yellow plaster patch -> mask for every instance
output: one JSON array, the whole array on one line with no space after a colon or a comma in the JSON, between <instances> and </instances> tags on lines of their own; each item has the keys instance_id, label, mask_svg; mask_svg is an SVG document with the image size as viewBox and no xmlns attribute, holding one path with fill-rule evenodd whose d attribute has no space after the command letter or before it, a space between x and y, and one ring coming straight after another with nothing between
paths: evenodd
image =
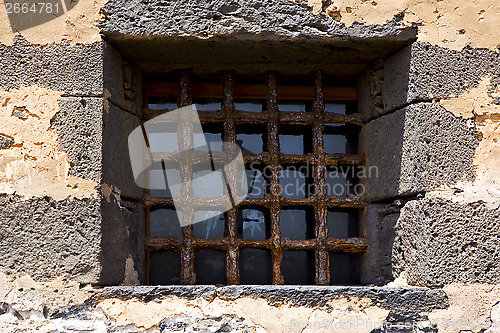
<instances>
[{"instance_id":1,"label":"yellow plaster patch","mask_svg":"<svg viewBox=\"0 0 500 333\"><path fill-rule=\"evenodd\" d=\"M123 283L122 281L122 285L132 286L133 285L140 285L140 282L138 278L138 272L135 270L133 258L130 256L126 259L125 268L125 277Z\"/></svg>"},{"instance_id":2,"label":"yellow plaster patch","mask_svg":"<svg viewBox=\"0 0 500 333\"><path fill-rule=\"evenodd\" d=\"M165 318L181 314L185 314L198 317L204 315L199 306L206 305L206 301L202 299L196 299L192 301L176 297L172 297L158 301L153 301L145 303L134 299L125 301L117 299L107 299L97 304L105 313L109 317L113 318L118 326L134 325L140 328L147 329L158 325Z\"/></svg>"},{"instance_id":3,"label":"yellow plaster patch","mask_svg":"<svg viewBox=\"0 0 500 333\"><path fill-rule=\"evenodd\" d=\"M1 272L0 273L0 302L5 302L15 310L24 312L29 311L43 311L44 307L49 307L52 311L70 306L82 305L91 296L91 288L87 287L82 289L79 283L75 282L59 277L52 281L48 282L36 282L28 275L22 276L15 279Z\"/></svg>"},{"instance_id":4,"label":"yellow plaster patch","mask_svg":"<svg viewBox=\"0 0 500 333\"><path fill-rule=\"evenodd\" d=\"M99 30L96 25L103 17L100 11L109 0L80 0L74 8L59 17L40 25L21 31L20 34L29 42L33 44L44 44L59 43L64 40L76 43L90 44L101 40ZM12 32L7 14L6 8L4 4L6 0L0 0L0 43L8 45L12 45L15 36L19 34L18 32Z\"/></svg>"},{"instance_id":5,"label":"yellow plaster patch","mask_svg":"<svg viewBox=\"0 0 500 333\"><path fill-rule=\"evenodd\" d=\"M355 22L367 24L383 24L392 19L397 15L403 13L403 23L408 26L417 25L419 41L441 46L456 50L460 50L468 45L478 48L487 48L496 50L500 43L500 5L497 0L473 0L469 1L453 0L386 0L382 1L360 0L332 0L330 6L326 8L325 12L341 22L349 26Z\"/></svg>"},{"instance_id":6,"label":"yellow plaster patch","mask_svg":"<svg viewBox=\"0 0 500 333\"><path fill-rule=\"evenodd\" d=\"M441 105L456 116L468 119L474 118L479 134L480 142L475 154L474 162L476 177L475 182L462 181L455 185L454 188L461 188L463 192L458 193L453 189L447 187L443 187L429 193L430 196L447 198L457 202L467 202L484 201L489 208L497 208L500 204L500 185L498 177L500 173L500 105L492 104L493 98L490 96L496 96L500 95L500 91L487 93L491 88L490 79L486 78L481 81L477 88L472 89L458 97L440 101Z\"/></svg>"},{"instance_id":7,"label":"yellow plaster patch","mask_svg":"<svg viewBox=\"0 0 500 333\"><path fill-rule=\"evenodd\" d=\"M177 315L186 315L192 318L215 317L226 315L235 315L243 318L252 326L257 326L267 332L286 332L321 331L321 327L328 332L344 332L369 333L383 321L390 311L373 306L369 299L343 299L333 300L328 303L330 307L321 308L297 307L287 304L272 306L266 300L249 297L244 297L233 300L224 300L217 298L211 301L201 298L190 300L174 297L170 297L161 301L141 302L137 300L131 300L107 299L98 304L108 317L113 318L118 326L135 325L140 328L149 329L158 325L163 319ZM308 330L308 328L315 328L320 330Z\"/></svg>"},{"instance_id":8,"label":"yellow plaster patch","mask_svg":"<svg viewBox=\"0 0 500 333\"><path fill-rule=\"evenodd\" d=\"M438 325L439 331L441 333L479 332L488 328L491 326L490 314L493 306L500 301L500 285L471 284L467 285L461 284L450 284L443 288L449 299L450 307L446 309L434 310L429 315L430 321Z\"/></svg>"},{"instance_id":9,"label":"yellow plaster patch","mask_svg":"<svg viewBox=\"0 0 500 333\"><path fill-rule=\"evenodd\" d=\"M58 100L62 93L48 89L33 86L10 91L0 91L0 134L14 139L14 144L10 149L0 149L0 193L15 194L26 196L41 196L48 195L56 200L60 200L70 197L82 198L87 197L97 197L97 183L69 175L69 164L67 154L58 150L58 136L50 126L50 121L59 110Z\"/></svg>"}]
</instances>

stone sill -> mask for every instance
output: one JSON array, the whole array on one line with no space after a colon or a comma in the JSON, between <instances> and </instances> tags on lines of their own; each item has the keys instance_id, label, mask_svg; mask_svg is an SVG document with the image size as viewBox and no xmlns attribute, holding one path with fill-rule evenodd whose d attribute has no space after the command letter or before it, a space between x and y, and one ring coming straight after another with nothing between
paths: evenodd
<instances>
[{"instance_id":1,"label":"stone sill","mask_svg":"<svg viewBox=\"0 0 500 333\"><path fill-rule=\"evenodd\" d=\"M443 309L449 307L448 297L442 289L433 289L418 287L400 287L326 286L250 286L246 285L230 286L216 286L209 285L205 286L127 286L105 287L94 289L94 295L87 301L87 305L94 305L105 299L114 298L125 300L133 299L145 302L156 301L170 297L177 297L189 299L202 298L209 300L217 298L229 301L242 298L266 299L270 305L277 306L285 304L296 307L300 306L307 307L320 307L327 306L329 301L340 299L370 299L373 305L386 309L395 311L400 310L415 312L430 311L434 309Z\"/></svg>"}]
</instances>

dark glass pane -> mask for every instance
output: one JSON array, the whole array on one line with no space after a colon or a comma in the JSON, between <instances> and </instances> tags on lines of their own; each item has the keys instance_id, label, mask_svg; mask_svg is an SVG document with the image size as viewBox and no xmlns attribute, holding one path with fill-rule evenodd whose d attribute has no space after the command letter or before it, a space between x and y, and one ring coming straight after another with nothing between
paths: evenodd
<instances>
[{"instance_id":1,"label":"dark glass pane","mask_svg":"<svg viewBox=\"0 0 500 333\"><path fill-rule=\"evenodd\" d=\"M312 126L307 126L284 125L279 127L280 133L279 137L280 141L280 149L281 153L286 154L305 154L313 152L312 145Z\"/></svg>"},{"instance_id":2,"label":"dark glass pane","mask_svg":"<svg viewBox=\"0 0 500 333\"><path fill-rule=\"evenodd\" d=\"M325 111L327 112L331 112L345 115L346 113L346 104L340 103L325 102Z\"/></svg>"},{"instance_id":3,"label":"dark glass pane","mask_svg":"<svg viewBox=\"0 0 500 333\"><path fill-rule=\"evenodd\" d=\"M148 134L149 149L151 153L162 152L179 152L179 147L177 139L177 132L178 128L177 124L171 123L166 123L161 123L145 124L145 128Z\"/></svg>"},{"instance_id":4,"label":"dark glass pane","mask_svg":"<svg viewBox=\"0 0 500 333\"><path fill-rule=\"evenodd\" d=\"M174 238L181 237L182 233L181 228L176 210L173 208L153 208L150 212L149 233L149 237L153 237Z\"/></svg>"},{"instance_id":5,"label":"dark glass pane","mask_svg":"<svg viewBox=\"0 0 500 333\"><path fill-rule=\"evenodd\" d=\"M268 182L265 176L266 171L266 166L261 164L256 163L252 163L245 166L246 172L246 176L248 188L248 193L247 198L257 198L264 197L268 192Z\"/></svg>"},{"instance_id":6,"label":"dark glass pane","mask_svg":"<svg viewBox=\"0 0 500 333\"><path fill-rule=\"evenodd\" d=\"M315 255L314 251L283 251L283 258L281 268L282 274L284 278L284 283L291 285L315 284L315 269L314 265L315 261Z\"/></svg>"},{"instance_id":7,"label":"dark glass pane","mask_svg":"<svg viewBox=\"0 0 500 333\"><path fill-rule=\"evenodd\" d=\"M280 214L280 228L282 237L284 237L296 240L301 240L310 239L314 238L314 228L315 224L314 215L314 211L312 207L305 207L301 208L294 208L296 209L287 208L283 209Z\"/></svg>"},{"instance_id":8,"label":"dark glass pane","mask_svg":"<svg viewBox=\"0 0 500 333\"><path fill-rule=\"evenodd\" d=\"M359 231L358 212L354 210L329 210L327 215L328 233L328 237L333 238L339 239L343 239L353 237L359 237Z\"/></svg>"},{"instance_id":9,"label":"dark glass pane","mask_svg":"<svg viewBox=\"0 0 500 333\"><path fill-rule=\"evenodd\" d=\"M180 255L178 252L170 251L164 251L160 252L149 252L149 284L154 285L167 285L180 284L181 263L180 259Z\"/></svg>"},{"instance_id":10,"label":"dark glass pane","mask_svg":"<svg viewBox=\"0 0 500 333\"><path fill-rule=\"evenodd\" d=\"M330 253L330 267L331 285L355 285L360 283L359 274L359 255L355 254L341 253Z\"/></svg>"},{"instance_id":11,"label":"dark glass pane","mask_svg":"<svg viewBox=\"0 0 500 333\"><path fill-rule=\"evenodd\" d=\"M219 150L221 146L222 140L223 126L219 124L208 123L206 124L202 124L203 133L195 133L193 145L194 143L195 150L199 150L208 151L208 149L213 150Z\"/></svg>"},{"instance_id":12,"label":"dark glass pane","mask_svg":"<svg viewBox=\"0 0 500 333\"><path fill-rule=\"evenodd\" d=\"M270 218L268 212L261 208L257 209L252 207L246 207L239 210L237 219L238 227L238 235L240 239L255 241L264 240L268 239L270 236Z\"/></svg>"},{"instance_id":13,"label":"dark glass pane","mask_svg":"<svg viewBox=\"0 0 500 333\"><path fill-rule=\"evenodd\" d=\"M217 99L199 98L194 98L192 102L193 102L196 106L197 111L216 111L221 109L222 101L221 99Z\"/></svg>"},{"instance_id":14,"label":"dark glass pane","mask_svg":"<svg viewBox=\"0 0 500 333\"><path fill-rule=\"evenodd\" d=\"M280 178L281 191L281 195L286 198L291 198L295 199L308 198L312 193L309 193L314 190L312 178L313 174L313 171L311 166L300 164L284 164L282 169L279 174Z\"/></svg>"},{"instance_id":15,"label":"dark glass pane","mask_svg":"<svg viewBox=\"0 0 500 333\"><path fill-rule=\"evenodd\" d=\"M267 130L266 125L236 125L236 137L237 143L240 147L243 153L257 154L266 151L267 145Z\"/></svg>"},{"instance_id":16,"label":"dark glass pane","mask_svg":"<svg viewBox=\"0 0 500 333\"><path fill-rule=\"evenodd\" d=\"M325 125L324 132L324 144L325 152L330 154L339 153L353 154L357 153L357 141L359 130L358 126L346 124L329 124Z\"/></svg>"},{"instance_id":17,"label":"dark glass pane","mask_svg":"<svg viewBox=\"0 0 500 333\"><path fill-rule=\"evenodd\" d=\"M194 214L195 219L198 220L204 219L202 221L197 223L193 224L193 232L195 238L210 239L216 239L224 236L225 228L225 218L223 213L215 211L196 211ZM208 217L206 219L203 217Z\"/></svg>"},{"instance_id":18,"label":"dark glass pane","mask_svg":"<svg viewBox=\"0 0 500 333\"><path fill-rule=\"evenodd\" d=\"M327 195L340 197L344 198L351 195L363 195L364 190L360 186L356 186L358 182L357 181L357 176L358 170L356 166L346 165L337 165L339 166L328 167L326 171L326 179L325 179Z\"/></svg>"},{"instance_id":19,"label":"dark glass pane","mask_svg":"<svg viewBox=\"0 0 500 333\"><path fill-rule=\"evenodd\" d=\"M239 111L254 112L261 112L266 109L266 105L267 101L266 100L254 99L235 99L234 104L235 109Z\"/></svg>"},{"instance_id":20,"label":"dark glass pane","mask_svg":"<svg viewBox=\"0 0 500 333\"><path fill-rule=\"evenodd\" d=\"M151 166L150 177L150 196L157 197L171 198L179 196L180 192L178 191L179 187L176 187L177 190L172 192L169 185L175 186L181 184L181 179L179 167L178 163L172 162L156 162Z\"/></svg>"},{"instance_id":21,"label":"dark glass pane","mask_svg":"<svg viewBox=\"0 0 500 333\"><path fill-rule=\"evenodd\" d=\"M260 284L264 285L268 284L272 284L272 259L271 252L266 249L261 249L245 248L240 251L240 283L244 285L247 284Z\"/></svg>"},{"instance_id":22,"label":"dark glass pane","mask_svg":"<svg viewBox=\"0 0 500 333\"><path fill-rule=\"evenodd\" d=\"M222 170L222 165L212 165L208 163L202 163L196 164L193 168L193 183L192 183L194 195L198 197L203 198L219 197L224 195L227 192L225 179ZM213 167L216 170L212 170Z\"/></svg>"},{"instance_id":23,"label":"dark glass pane","mask_svg":"<svg viewBox=\"0 0 500 333\"><path fill-rule=\"evenodd\" d=\"M279 100L278 103L278 107L280 111L287 112L306 112L311 110L312 101L305 101L283 100Z\"/></svg>"},{"instance_id":24,"label":"dark glass pane","mask_svg":"<svg viewBox=\"0 0 500 333\"><path fill-rule=\"evenodd\" d=\"M226 276L225 263L226 251L207 249L195 251L195 262L196 284L226 284Z\"/></svg>"},{"instance_id":25,"label":"dark glass pane","mask_svg":"<svg viewBox=\"0 0 500 333\"><path fill-rule=\"evenodd\" d=\"M148 108L152 110L173 110L178 108L176 98L156 97L149 97L149 101Z\"/></svg>"}]
</instances>

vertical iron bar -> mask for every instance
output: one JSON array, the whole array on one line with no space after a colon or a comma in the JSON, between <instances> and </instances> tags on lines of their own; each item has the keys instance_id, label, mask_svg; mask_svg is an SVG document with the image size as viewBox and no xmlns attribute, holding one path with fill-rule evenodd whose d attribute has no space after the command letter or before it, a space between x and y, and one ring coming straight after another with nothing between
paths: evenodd
<instances>
[{"instance_id":1,"label":"vertical iron bar","mask_svg":"<svg viewBox=\"0 0 500 333\"><path fill-rule=\"evenodd\" d=\"M326 182L325 153L323 136L324 134L324 122L323 115L325 106L324 103L324 97L322 85L322 76L320 70L315 73L315 99L313 105L313 111L315 120L313 126L313 145L315 160L315 165L314 178L316 202L315 207L315 217L316 223L315 234L316 240L315 263L315 282L319 285L328 285L330 282L329 259L329 255L327 243L328 236L327 217L326 192Z\"/></svg>"},{"instance_id":2,"label":"vertical iron bar","mask_svg":"<svg viewBox=\"0 0 500 333\"><path fill-rule=\"evenodd\" d=\"M237 219L237 208L233 206L234 207L226 212L227 219L226 224L227 235L229 242L226 257L226 264L227 284L239 284L240 279L239 274L239 251L238 242ZM235 144L236 142L236 136L234 102L233 93L235 72L227 70L223 74L223 99L222 110L225 116L224 129L224 141ZM225 176L228 183L230 189L237 189L236 183L235 172L231 172ZM231 152L227 152L229 156L232 156Z\"/></svg>"},{"instance_id":3,"label":"vertical iron bar","mask_svg":"<svg viewBox=\"0 0 500 333\"><path fill-rule=\"evenodd\" d=\"M269 115L267 128L268 134L269 167L271 171L270 188L271 203L270 205L271 227L271 249L273 261L273 284L284 284L284 280L281 271L281 263L283 257L281 239L281 234L279 226L279 222L281 207L281 189L279 181L280 163L279 157L280 155L279 130L279 111L277 97L277 79L275 71L268 74L268 93L267 110Z\"/></svg>"},{"instance_id":4,"label":"vertical iron bar","mask_svg":"<svg viewBox=\"0 0 500 333\"><path fill-rule=\"evenodd\" d=\"M191 156L186 158L182 158L179 166L182 181L181 194L181 200L183 201L182 232L181 261L181 284L196 284L196 277L194 269L194 241L192 223L194 212L194 207L186 207L186 203L194 196L192 185L192 169ZM178 107L184 107L192 104L191 91L191 70L181 70L178 88ZM178 140L179 150L189 154L193 147L193 141L194 139L192 121L181 121L178 128Z\"/></svg>"}]
</instances>

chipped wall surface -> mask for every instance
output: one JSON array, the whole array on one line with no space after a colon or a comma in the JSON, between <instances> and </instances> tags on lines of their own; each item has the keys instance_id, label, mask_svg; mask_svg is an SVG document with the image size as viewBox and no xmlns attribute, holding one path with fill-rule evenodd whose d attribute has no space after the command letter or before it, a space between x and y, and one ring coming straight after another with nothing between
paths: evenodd
<instances>
[{"instance_id":1,"label":"chipped wall surface","mask_svg":"<svg viewBox=\"0 0 500 333\"><path fill-rule=\"evenodd\" d=\"M500 87L492 87L490 78L486 78L480 82L479 86L455 98L441 100L440 103L444 108L451 112L457 117L468 119L474 119L477 128L479 132L479 146L477 147L474 159L475 171L476 176L474 181L463 181L454 185L453 189L447 188L442 188L428 194L431 196L445 197L458 202L465 202L484 201L492 209L500 206L500 183L498 177L500 173L500 102Z\"/></svg>"},{"instance_id":2,"label":"chipped wall surface","mask_svg":"<svg viewBox=\"0 0 500 333\"><path fill-rule=\"evenodd\" d=\"M12 33L3 2L0 3L0 127L0 332L46 331L131 332L211 331L226 332L395 332L398 325L410 325L415 332L500 332L500 305L498 231L500 98L499 81L500 7L495 0L392 0L272 1L252 0L195 2L185 0L169 1L81 0L68 13L33 28ZM126 141L128 132L139 125L140 103L140 69L154 71L173 53L168 44L139 44L138 40L222 41L232 53L243 43L275 41L278 52L268 56L272 67L282 58L294 65L294 53L301 53L301 63L316 61L327 66L332 58L348 71L362 71L376 63L366 80L374 96L362 109L370 123L364 127L392 137L375 146L395 182L380 181L369 200L391 207L387 212L371 214L373 243L385 243L379 255L388 255L369 268L382 263L384 279L373 283L385 284L397 270L406 272L388 287L283 287L249 286L141 287L146 279L146 265L142 242L145 234L143 191L130 182ZM111 44L113 34L132 42L116 50L101 39L102 32ZM312 40L346 51L324 57L323 48L307 45ZM261 51L242 48L232 60L251 59ZM130 285L134 287L91 288L85 285ZM398 52L416 39L411 25L418 27L418 41ZM291 50L283 46L301 40ZM389 255L391 243L398 254ZM407 287L431 286L437 289ZM157 58L145 58L153 52Z\"/></svg>"},{"instance_id":3,"label":"chipped wall surface","mask_svg":"<svg viewBox=\"0 0 500 333\"><path fill-rule=\"evenodd\" d=\"M88 44L102 40L99 31L95 24L103 18L100 13L101 9L108 0L78 0L76 5L64 14L40 25L21 31L17 31L15 25L13 30L10 25L5 5L5 0L0 0L0 43L8 45L12 45L15 37L19 33L32 44L43 44L60 43L63 41Z\"/></svg>"},{"instance_id":4,"label":"chipped wall surface","mask_svg":"<svg viewBox=\"0 0 500 333\"><path fill-rule=\"evenodd\" d=\"M40 331L45 332L57 331L122 332L190 332L195 331L214 332L373 332L393 322L424 326L428 325L427 314L436 309L445 309L449 306L445 292L421 288L349 288L309 287L299 292L292 287L262 287L250 288L246 286L221 287L207 286L138 287L84 288L70 280L59 278L45 283L35 282L28 275L15 279L0 273L0 331L7 332ZM397 313L405 313L405 317L391 318Z\"/></svg>"},{"instance_id":5,"label":"chipped wall surface","mask_svg":"<svg viewBox=\"0 0 500 333\"><path fill-rule=\"evenodd\" d=\"M70 166L67 154L58 149L58 137L56 133L51 127L51 120L59 110L58 100L62 97L60 92L33 86L10 91L0 91L0 135L13 141L8 148L0 150L0 193L16 194L24 196L42 196L47 195L59 200L69 197L81 198L86 197L97 197L96 182L79 178L69 175Z\"/></svg>"},{"instance_id":6,"label":"chipped wall surface","mask_svg":"<svg viewBox=\"0 0 500 333\"><path fill-rule=\"evenodd\" d=\"M333 0L324 11L346 25L350 25L355 22L369 24L383 24L392 19L396 15L401 16L405 25L418 25L418 35L419 41L441 46L456 50L460 50L468 45L478 48L487 48L495 50L500 46L500 6L496 0L475 0L471 1L451 0L392 0L380 1L358 0Z\"/></svg>"}]
</instances>

